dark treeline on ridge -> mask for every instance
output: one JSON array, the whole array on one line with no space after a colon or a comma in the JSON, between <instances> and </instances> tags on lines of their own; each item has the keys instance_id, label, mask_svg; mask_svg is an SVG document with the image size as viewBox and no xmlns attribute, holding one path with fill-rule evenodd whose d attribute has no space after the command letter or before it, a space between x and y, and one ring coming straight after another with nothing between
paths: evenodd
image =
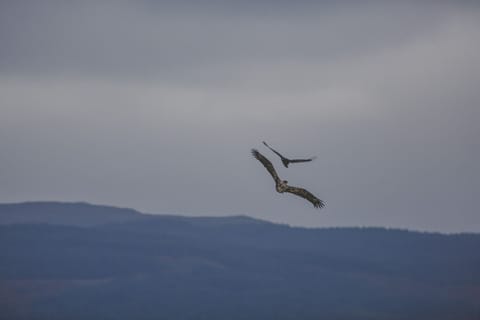
<instances>
[{"instance_id":1,"label":"dark treeline on ridge","mask_svg":"<svg viewBox=\"0 0 480 320\"><path fill-rule=\"evenodd\" d=\"M478 234L447 235L375 228L341 228L309 229L284 226L242 216L218 218L194 218L166 215L146 215L133 210L79 203L38 203L0 204L0 318L5 319L327 319L480 319L480 238Z\"/></svg>"}]
</instances>

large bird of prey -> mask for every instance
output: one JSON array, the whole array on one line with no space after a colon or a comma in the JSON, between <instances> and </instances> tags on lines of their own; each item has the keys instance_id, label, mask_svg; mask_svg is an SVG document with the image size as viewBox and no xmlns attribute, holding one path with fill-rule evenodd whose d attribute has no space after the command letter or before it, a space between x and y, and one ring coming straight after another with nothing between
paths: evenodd
<instances>
[{"instance_id":1,"label":"large bird of prey","mask_svg":"<svg viewBox=\"0 0 480 320\"><path fill-rule=\"evenodd\" d=\"M294 163L307 162L314 160L316 157L317 156L305 159L290 159L286 158L278 152L272 148L264 141L263 140L263 144L280 157L283 164L287 169L290 163Z\"/></svg>"},{"instance_id":2,"label":"large bird of prey","mask_svg":"<svg viewBox=\"0 0 480 320\"><path fill-rule=\"evenodd\" d=\"M275 182L276 191L280 193L288 192L301 197L311 202L315 208L321 208L325 206L324 202L316 197L308 191L302 188L290 186L288 185L288 181L280 179L273 166L271 162L256 149L251 150L253 156L263 164L263 165L272 176Z\"/></svg>"}]
</instances>

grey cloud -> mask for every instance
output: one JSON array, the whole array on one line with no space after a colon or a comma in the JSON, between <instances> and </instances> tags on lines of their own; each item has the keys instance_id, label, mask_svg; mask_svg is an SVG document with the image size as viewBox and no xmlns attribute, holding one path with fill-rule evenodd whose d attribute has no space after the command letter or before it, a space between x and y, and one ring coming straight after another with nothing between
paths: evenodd
<instances>
[{"instance_id":1,"label":"grey cloud","mask_svg":"<svg viewBox=\"0 0 480 320\"><path fill-rule=\"evenodd\" d=\"M480 231L480 220L476 208L479 186L478 118L480 98L476 85L480 79L478 52L479 9L472 5L447 2L432 4L370 2L366 5L342 3L292 5L285 3L269 8L270 2L205 6L159 2L94 2L71 4L56 2L32 2L25 5L3 1L0 36L7 49L0 51L0 180L0 201L46 200L80 200L134 207L144 211L193 214L246 214L292 224L309 226L376 225L443 231ZM265 140L289 155L320 156L311 164L278 171L292 184L307 187L327 202L327 209L317 212L301 199L275 193L271 179L249 153L251 147L262 148L260 141ZM275 161L274 154L264 153Z\"/></svg>"},{"instance_id":2,"label":"grey cloud","mask_svg":"<svg viewBox=\"0 0 480 320\"><path fill-rule=\"evenodd\" d=\"M264 63L298 61L332 61L364 55L383 48L397 45L433 28L445 19L445 12L440 6L403 4L381 6L373 1L362 6L349 4L301 4L293 6L283 2L274 6L270 2L246 3L248 10L241 10L242 5L217 5L208 1L204 6L187 3L174 4L161 2L84 2L73 4L55 1L37 2L4 2L2 6L0 37L4 48L0 54L0 71L11 73L19 72L48 74L57 73L94 74L110 76L165 77L169 80L192 77L192 73L202 72L208 75L209 68L228 68L239 63L254 65ZM239 10L220 10L232 7ZM274 8L264 13L265 7Z\"/></svg>"}]
</instances>

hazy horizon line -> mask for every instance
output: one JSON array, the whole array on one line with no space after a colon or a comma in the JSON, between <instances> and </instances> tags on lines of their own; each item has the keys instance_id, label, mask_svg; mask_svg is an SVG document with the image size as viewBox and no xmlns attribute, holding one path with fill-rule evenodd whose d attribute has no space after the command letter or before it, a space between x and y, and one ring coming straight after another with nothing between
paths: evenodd
<instances>
[{"instance_id":1,"label":"hazy horizon line","mask_svg":"<svg viewBox=\"0 0 480 320\"><path fill-rule=\"evenodd\" d=\"M391 231L398 231L419 233L428 234L435 234L452 236L459 235L480 235L480 232L472 232L468 231L456 232L449 232L433 230L427 230L407 228L396 227L380 225L374 225L328 226L313 226L295 225L271 220L264 218L260 218L244 213L239 214L211 215L196 215L193 213L162 213L146 212L130 207L112 204L98 203L94 203L82 200L76 201L54 200L23 200L25 201L9 202L0 202L0 206L5 205L43 204L77 205L84 205L98 207L107 207L117 209L130 210L142 215L163 216L167 216L183 218L192 218L196 219L209 218L226 218L245 217L257 221L282 226L299 229L315 230L336 229L381 229Z\"/></svg>"}]
</instances>

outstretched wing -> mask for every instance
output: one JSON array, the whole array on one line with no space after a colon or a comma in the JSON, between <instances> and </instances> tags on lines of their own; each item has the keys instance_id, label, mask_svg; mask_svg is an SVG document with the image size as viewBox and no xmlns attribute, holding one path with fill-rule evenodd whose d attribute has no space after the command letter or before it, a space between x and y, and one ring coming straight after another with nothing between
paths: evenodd
<instances>
[{"instance_id":1,"label":"outstretched wing","mask_svg":"<svg viewBox=\"0 0 480 320\"><path fill-rule=\"evenodd\" d=\"M309 162L317 158L316 156L310 158L302 159L289 159L285 157L278 152L272 148L264 141L263 140L263 144L280 157L285 166L288 167L289 162L290 163L294 163Z\"/></svg>"},{"instance_id":2,"label":"outstretched wing","mask_svg":"<svg viewBox=\"0 0 480 320\"><path fill-rule=\"evenodd\" d=\"M284 159L289 160L283 156L278 152L272 148L264 141L263 140L263 144L276 154L282 159Z\"/></svg>"},{"instance_id":3,"label":"outstretched wing","mask_svg":"<svg viewBox=\"0 0 480 320\"><path fill-rule=\"evenodd\" d=\"M313 204L315 208L323 208L326 204L321 200L308 191L302 188L290 186L287 186L287 189L284 191L294 194L303 198L309 201Z\"/></svg>"},{"instance_id":4,"label":"outstretched wing","mask_svg":"<svg viewBox=\"0 0 480 320\"><path fill-rule=\"evenodd\" d=\"M315 155L314 157L313 157L306 159L296 159L288 160L292 163L307 162L311 161L317 158Z\"/></svg>"},{"instance_id":5,"label":"outstretched wing","mask_svg":"<svg viewBox=\"0 0 480 320\"><path fill-rule=\"evenodd\" d=\"M252 149L251 152L253 156L263 164L263 165L271 175L276 183L280 183L280 179L277 174L274 168L272 163L257 150L256 149Z\"/></svg>"}]
</instances>

